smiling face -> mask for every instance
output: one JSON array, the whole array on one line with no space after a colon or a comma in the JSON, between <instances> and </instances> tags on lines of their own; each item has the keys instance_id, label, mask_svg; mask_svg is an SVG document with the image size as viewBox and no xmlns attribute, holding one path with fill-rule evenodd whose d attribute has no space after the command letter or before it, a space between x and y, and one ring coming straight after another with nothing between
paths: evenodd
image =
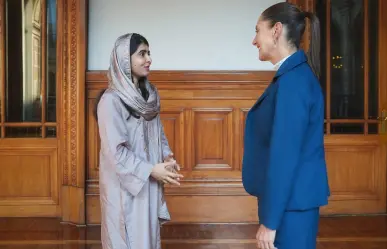
<instances>
[{"instance_id":1,"label":"smiling face","mask_svg":"<svg viewBox=\"0 0 387 249\"><path fill-rule=\"evenodd\" d=\"M276 40L275 33L275 25L274 27L270 27L270 23L269 21L265 21L260 18L257 23L255 28L256 30L256 34L253 40L252 44L258 48L259 54L259 60L264 61L272 61L273 54L275 53L276 47L275 38Z\"/></svg>"},{"instance_id":2,"label":"smiling face","mask_svg":"<svg viewBox=\"0 0 387 249\"><path fill-rule=\"evenodd\" d=\"M140 44L136 51L132 54L131 59L131 70L132 76L136 78L137 79L148 76L150 71L150 66L152 62L150 55L149 47L145 44L144 43Z\"/></svg>"}]
</instances>

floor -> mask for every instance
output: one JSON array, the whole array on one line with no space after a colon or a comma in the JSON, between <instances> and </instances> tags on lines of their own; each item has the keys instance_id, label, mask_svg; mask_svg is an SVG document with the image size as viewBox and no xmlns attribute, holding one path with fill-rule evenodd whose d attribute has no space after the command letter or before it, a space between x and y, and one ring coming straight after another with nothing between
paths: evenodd
<instances>
[{"instance_id":1,"label":"floor","mask_svg":"<svg viewBox=\"0 0 387 249\"><path fill-rule=\"evenodd\" d=\"M100 249L100 226L78 227L61 224L59 220L55 219L36 218L0 218L0 249L76 249ZM248 249L256 248L254 241L257 226L253 224L171 224L163 226L162 231L162 237L163 249ZM322 217L321 220L318 241L318 249L387 249L387 216L348 216L346 217Z\"/></svg>"}]
</instances>

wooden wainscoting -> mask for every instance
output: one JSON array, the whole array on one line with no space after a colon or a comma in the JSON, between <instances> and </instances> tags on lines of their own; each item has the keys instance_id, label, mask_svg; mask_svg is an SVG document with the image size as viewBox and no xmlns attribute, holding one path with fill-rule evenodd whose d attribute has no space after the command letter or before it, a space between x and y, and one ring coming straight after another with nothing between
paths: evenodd
<instances>
[{"instance_id":1,"label":"wooden wainscoting","mask_svg":"<svg viewBox=\"0 0 387 249\"><path fill-rule=\"evenodd\" d=\"M149 78L158 88L161 96L162 110L161 115L167 137L185 176L181 187L166 187L167 202L174 222L257 222L257 200L247 195L241 183L241 165L243 150L243 137L244 123L247 112L268 85L273 76L273 72L206 72L184 71L154 71ZM324 214L361 213L369 213L386 212L386 147L380 144L377 136L349 135L331 135L326 137L326 144L329 176L332 192L330 204L322 210ZM92 114L95 98L101 89L107 86L106 71L92 71L87 73L87 169L86 192L86 219L89 224L100 222L98 186L98 162L99 140L97 126Z\"/></svg>"}]
</instances>

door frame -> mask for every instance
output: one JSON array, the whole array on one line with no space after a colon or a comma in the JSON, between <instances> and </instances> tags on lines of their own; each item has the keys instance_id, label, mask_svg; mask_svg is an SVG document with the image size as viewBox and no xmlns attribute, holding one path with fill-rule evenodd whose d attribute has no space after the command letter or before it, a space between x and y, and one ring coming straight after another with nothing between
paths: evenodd
<instances>
[{"instance_id":1,"label":"door frame","mask_svg":"<svg viewBox=\"0 0 387 249\"><path fill-rule=\"evenodd\" d=\"M87 54L87 26L88 0L58 0L58 46L63 55L58 57L58 61L62 62L62 69L58 72L60 79L60 96L58 101L61 123L60 121L58 132L59 140L58 159L62 170L61 179L62 177L61 196L62 218L63 223L69 223L77 225L85 225L85 162L86 154L85 145L86 141L85 132L85 97L86 93L85 89L85 85Z\"/></svg>"}]
</instances>

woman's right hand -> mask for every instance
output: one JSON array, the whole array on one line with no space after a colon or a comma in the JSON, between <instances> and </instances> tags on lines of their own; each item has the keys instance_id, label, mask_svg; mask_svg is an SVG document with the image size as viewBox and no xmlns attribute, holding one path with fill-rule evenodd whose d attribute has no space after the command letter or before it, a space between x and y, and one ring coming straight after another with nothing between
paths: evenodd
<instances>
[{"instance_id":1,"label":"woman's right hand","mask_svg":"<svg viewBox=\"0 0 387 249\"><path fill-rule=\"evenodd\" d=\"M154 178L159 181L161 181L165 183L175 184L176 185L180 185L180 184L177 179L182 178L183 178L183 175L172 172L167 169L169 167L174 167L174 166L176 163L176 161L169 161L171 162L160 163L155 165L152 170L151 175Z\"/></svg>"}]
</instances>

